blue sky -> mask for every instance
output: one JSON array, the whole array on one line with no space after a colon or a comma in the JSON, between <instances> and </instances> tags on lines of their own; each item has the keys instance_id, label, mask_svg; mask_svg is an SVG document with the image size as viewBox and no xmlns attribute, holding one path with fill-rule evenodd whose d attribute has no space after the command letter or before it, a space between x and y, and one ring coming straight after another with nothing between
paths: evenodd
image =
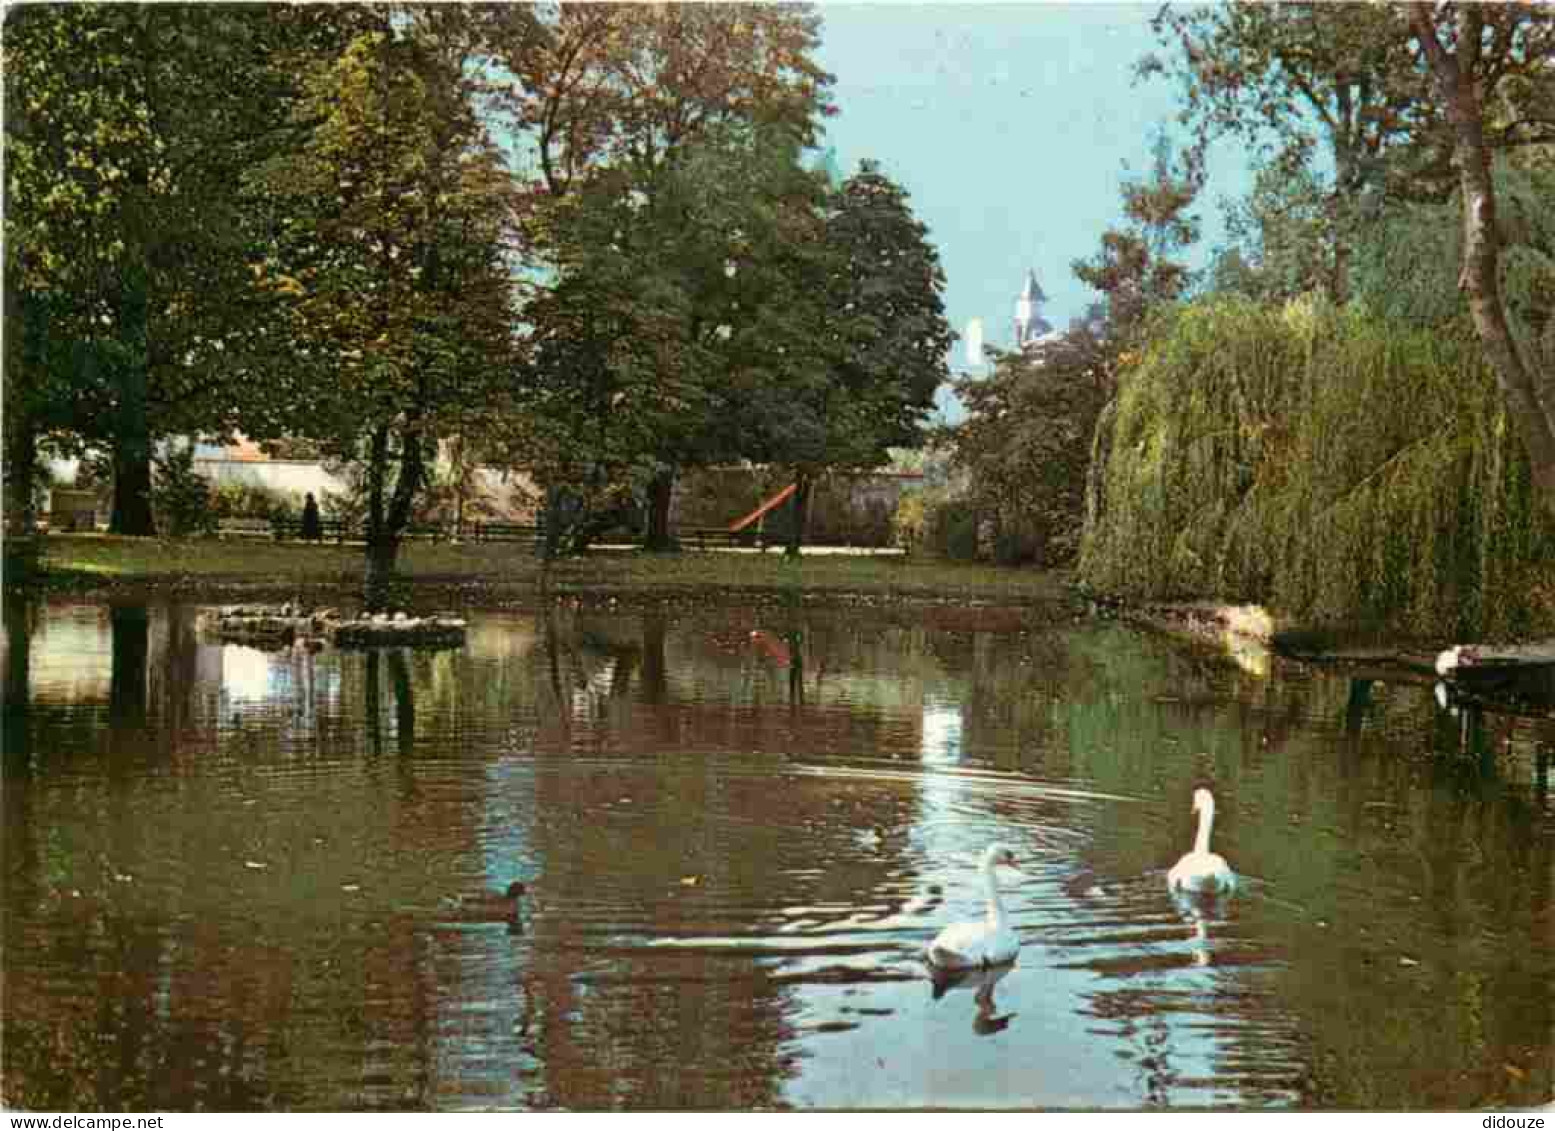
<instances>
[{"instance_id":1,"label":"blue sky","mask_svg":"<svg viewBox=\"0 0 1555 1131\"><path fill-rule=\"evenodd\" d=\"M870 157L910 193L914 213L927 225L947 276L946 303L950 322L963 333L970 317L981 316L990 345L1010 344L1015 299L1028 268L1034 268L1049 300L1044 313L1060 329L1095 297L1070 271L1071 260L1094 254L1103 230L1118 220L1124 164L1137 173L1149 168L1152 129L1169 125L1176 111L1174 87L1162 80L1136 84L1131 65L1156 44L1147 24L1157 5L1108 3L876 3L821 3L822 43L818 61L837 77L833 95L841 113L827 124L827 139L845 176ZM1211 155L1209 184L1197 210L1205 223L1199 258L1220 239L1219 197L1240 192L1248 176L1239 153L1225 146ZM959 343L953 367L966 368Z\"/></svg>"}]
</instances>

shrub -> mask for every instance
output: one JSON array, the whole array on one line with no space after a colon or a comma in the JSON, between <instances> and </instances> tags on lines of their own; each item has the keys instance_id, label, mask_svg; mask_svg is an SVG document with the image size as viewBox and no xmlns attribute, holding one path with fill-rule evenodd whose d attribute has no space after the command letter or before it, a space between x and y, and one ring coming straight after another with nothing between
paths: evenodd
<instances>
[{"instance_id":1,"label":"shrub","mask_svg":"<svg viewBox=\"0 0 1555 1131\"><path fill-rule=\"evenodd\" d=\"M153 460L155 469L153 500L159 527L171 536L182 537L213 532L216 526L216 516L212 508L212 495L209 480L194 469L194 452L192 446L170 446Z\"/></svg>"},{"instance_id":2,"label":"shrub","mask_svg":"<svg viewBox=\"0 0 1555 1131\"><path fill-rule=\"evenodd\" d=\"M301 503L295 493L255 484L219 484L212 489L211 509L217 520L226 518L269 520L276 517L290 517L300 510Z\"/></svg>"}]
</instances>

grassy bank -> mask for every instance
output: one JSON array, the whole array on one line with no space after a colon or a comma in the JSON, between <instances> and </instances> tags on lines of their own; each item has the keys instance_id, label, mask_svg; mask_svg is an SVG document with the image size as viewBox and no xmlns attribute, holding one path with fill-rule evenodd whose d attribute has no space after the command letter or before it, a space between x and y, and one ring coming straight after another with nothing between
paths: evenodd
<instances>
[{"instance_id":1,"label":"grassy bank","mask_svg":"<svg viewBox=\"0 0 1555 1131\"><path fill-rule=\"evenodd\" d=\"M692 553L657 555L628 551L601 551L553 565L549 587L553 595L624 601L692 598L837 600L868 599L1019 605L1067 602L1071 597L1063 574L915 558L815 553L792 563L777 553ZM164 540L70 535L45 538L41 551L42 583L49 591L112 595L167 592L216 601L304 596L309 601L351 602L358 596L364 571L361 548L213 540ZM417 543L403 549L399 563L406 604L532 604L540 598L541 564L527 547L512 545L437 545Z\"/></svg>"}]
</instances>

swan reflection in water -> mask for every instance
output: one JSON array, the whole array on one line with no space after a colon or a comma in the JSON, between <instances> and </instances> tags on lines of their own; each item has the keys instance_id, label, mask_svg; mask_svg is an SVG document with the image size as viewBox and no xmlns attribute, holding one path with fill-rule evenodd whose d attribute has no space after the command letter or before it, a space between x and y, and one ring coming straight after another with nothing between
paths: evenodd
<instances>
[{"instance_id":1,"label":"swan reflection in water","mask_svg":"<svg viewBox=\"0 0 1555 1131\"><path fill-rule=\"evenodd\" d=\"M1173 891L1172 901L1178 913L1190 926L1189 946L1192 965L1199 967L1209 966L1212 962L1212 951L1209 928L1212 923L1218 925L1226 921L1229 911L1230 897L1224 893Z\"/></svg>"},{"instance_id":2,"label":"swan reflection in water","mask_svg":"<svg viewBox=\"0 0 1555 1131\"><path fill-rule=\"evenodd\" d=\"M937 1001L952 991L968 991L973 993L976 1007L972 1025L974 1033L985 1036L1003 1031L1015 1017L1015 1013L998 1014L994 996L994 988L1015 966L1015 960L991 966L946 969L930 966L932 998Z\"/></svg>"}]
</instances>

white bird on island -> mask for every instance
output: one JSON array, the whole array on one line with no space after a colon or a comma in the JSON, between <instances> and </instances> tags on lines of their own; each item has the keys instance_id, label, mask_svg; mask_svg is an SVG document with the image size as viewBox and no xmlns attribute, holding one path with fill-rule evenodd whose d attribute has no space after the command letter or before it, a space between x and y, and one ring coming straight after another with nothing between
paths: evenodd
<instances>
[{"instance_id":1,"label":"white bird on island","mask_svg":"<svg viewBox=\"0 0 1555 1131\"><path fill-rule=\"evenodd\" d=\"M1478 651L1470 646L1456 645L1439 653L1435 662L1435 669L1438 676L1447 677L1458 668L1473 664L1478 658Z\"/></svg>"},{"instance_id":2,"label":"white bird on island","mask_svg":"<svg viewBox=\"0 0 1555 1131\"><path fill-rule=\"evenodd\" d=\"M987 913L983 919L956 923L944 928L928 946L927 957L931 966L943 970L993 966L1012 961L1020 949L1020 940L1012 928L1000 898L996 872L996 866L1017 868L1014 852L1002 845L992 844L984 852L980 867L987 895Z\"/></svg>"},{"instance_id":3,"label":"white bird on island","mask_svg":"<svg viewBox=\"0 0 1555 1131\"><path fill-rule=\"evenodd\" d=\"M1197 832L1192 850L1180 858L1168 873L1169 889L1179 892L1210 893L1230 892L1235 884L1235 876L1224 858L1208 850L1215 809L1214 797L1208 789L1198 788L1193 795L1193 809L1200 815Z\"/></svg>"}]
</instances>

